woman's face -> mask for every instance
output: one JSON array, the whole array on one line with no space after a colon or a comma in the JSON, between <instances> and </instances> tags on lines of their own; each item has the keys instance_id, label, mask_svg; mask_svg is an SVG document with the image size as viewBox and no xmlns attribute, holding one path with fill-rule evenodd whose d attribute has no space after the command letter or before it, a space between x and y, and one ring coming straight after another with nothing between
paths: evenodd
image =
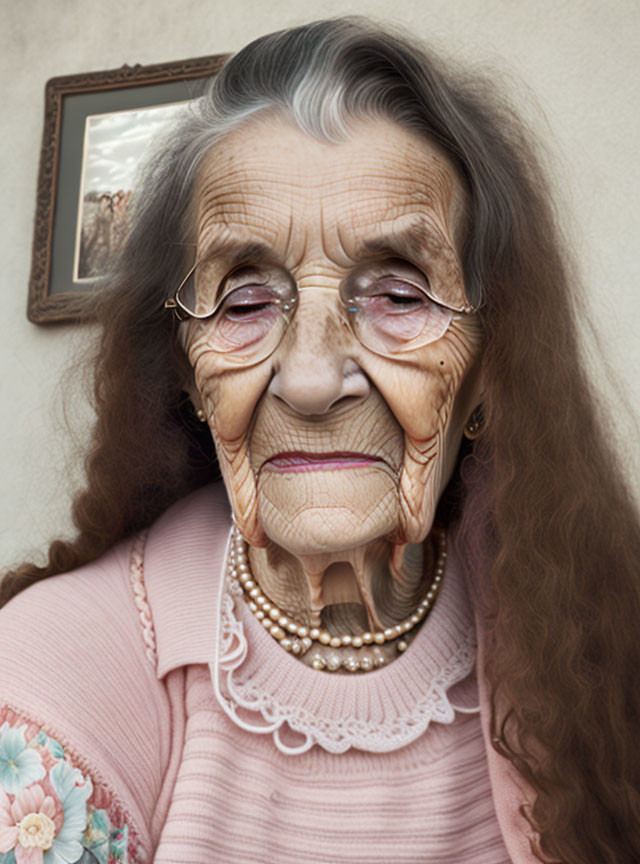
<instances>
[{"instance_id":1,"label":"woman's face","mask_svg":"<svg viewBox=\"0 0 640 864\"><path fill-rule=\"evenodd\" d=\"M431 527L437 503L454 467L465 421L480 398L479 357L482 336L476 316L454 313L445 335L424 346L390 358L362 345L347 324L338 293L345 280L374 280L381 271L411 266L447 304L462 308L466 302L459 258L466 193L443 152L416 135L382 118L359 121L350 138L340 143L321 143L280 117L269 115L250 120L213 147L200 178L197 197L197 259L207 258L211 278L219 284L240 260L249 270L234 271L234 279L258 282L270 273L295 282L299 292L298 306L279 344L268 357L246 366L215 350L211 320L191 320L181 326L196 386L212 431L224 479L240 529L250 543L261 546L270 539L297 555L349 550L386 536L396 543L423 541Z\"/></svg>"}]
</instances>

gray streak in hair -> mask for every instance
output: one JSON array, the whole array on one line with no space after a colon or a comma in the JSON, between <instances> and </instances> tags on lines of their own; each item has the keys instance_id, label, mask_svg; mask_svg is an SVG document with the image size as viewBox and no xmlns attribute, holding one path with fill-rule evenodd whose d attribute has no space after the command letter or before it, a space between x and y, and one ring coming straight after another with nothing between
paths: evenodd
<instances>
[{"instance_id":1,"label":"gray streak in hair","mask_svg":"<svg viewBox=\"0 0 640 864\"><path fill-rule=\"evenodd\" d=\"M136 247L139 253L157 238L173 241L173 261L162 258L164 281L177 278L184 261L181 246L191 243L193 191L199 168L213 144L258 113L273 109L283 112L305 132L323 141L334 142L347 137L352 120L381 115L439 144L456 167L472 198L467 220L475 227L467 238L464 253L465 284L469 300L478 307L484 299L481 259L487 260L486 238L500 233L500 215L510 210L514 183L504 176L509 170L510 152L501 153L504 142L480 131L485 119L450 71L412 42L361 18L344 18L318 22L259 38L232 57L183 120L159 146L146 171L137 205ZM159 212L164 214L161 235L149 222L157 224ZM162 256L149 250L158 267ZM172 286L166 285L165 297ZM491 144L496 152L487 152Z\"/></svg>"}]
</instances>

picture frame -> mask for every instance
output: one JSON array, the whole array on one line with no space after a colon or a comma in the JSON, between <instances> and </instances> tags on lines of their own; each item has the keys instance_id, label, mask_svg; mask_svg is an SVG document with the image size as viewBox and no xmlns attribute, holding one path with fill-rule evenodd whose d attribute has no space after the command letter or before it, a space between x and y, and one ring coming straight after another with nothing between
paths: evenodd
<instances>
[{"instance_id":1,"label":"picture frame","mask_svg":"<svg viewBox=\"0 0 640 864\"><path fill-rule=\"evenodd\" d=\"M126 209L131 193L131 179L147 145L155 132L187 103L201 94L208 79L220 71L228 55L213 55L151 65L125 65L116 69L51 78L46 84L44 127L40 159L27 311L27 318L37 325L89 320L92 316L91 298L100 288L100 276L106 260L126 236Z\"/></svg>"}]
</instances>

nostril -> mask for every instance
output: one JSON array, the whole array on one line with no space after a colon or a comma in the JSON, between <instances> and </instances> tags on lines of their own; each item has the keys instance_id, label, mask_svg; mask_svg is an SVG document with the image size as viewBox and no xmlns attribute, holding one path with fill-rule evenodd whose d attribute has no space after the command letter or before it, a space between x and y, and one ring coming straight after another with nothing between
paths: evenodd
<instances>
[{"instance_id":1,"label":"nostril","mask_svg":"<svg viewBox=\"0 0 640 864\"><path fill-rule=\"evenodd\" d=\"M367 376L353 361L339 362L327 362L307 364L282 364L272 379L269 387L270 393L300 414L307 415L322 415L332 410L338 405L342 406L366 397L370 391L370 386Z\"/></svg>"},{"instance_id":2,"label":"nostril","mask_svg":"<svg viewBox=\"0 0 640 864\"><path fill-rule=\"evenodd\" d=\"M367 396L371 388L370 382L368 377L360 367L352 361L348 362L343 371L343 392L342 397L349 397L354 398Z\"/></svg>"},{"instance_id":3,"label":"nostril","mask_svg":"<svg viewBox=\"0 0 640 864\"><path fill-rule=\"evenodd\" d=\"M361 395L352 395L347 395L341 396L331 404L330 410L343 407L347 407L351 403L355 403L359 401L363 398Z\"/></svg>"}]
</instances>

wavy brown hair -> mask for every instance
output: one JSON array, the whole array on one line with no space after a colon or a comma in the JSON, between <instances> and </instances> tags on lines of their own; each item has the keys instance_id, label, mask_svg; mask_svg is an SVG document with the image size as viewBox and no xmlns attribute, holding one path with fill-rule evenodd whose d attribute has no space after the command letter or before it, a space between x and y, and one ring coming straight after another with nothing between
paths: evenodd
<instances>
[{"instance_id":1,"label":"wavy brown hair","mask_svg":"<svg viewBox=\"0 0 640 864\"><path fill-rule=\"evenodd\" d=\"M439 144L456 166L468 192L468 230L462 259L469 298L479 309L486 336L484 366L486 429L450 487L448 501L469 567L473 593L490 639L486 672L492 687L494 747L515 765L537 794L528 818L540 834L536 857L574 864L629 864L640 860L640 690L635 682L640 665L639 519L585 372L577 335L576 287L547 186L530 137L502 96L483 81L446 66L405 37L349 17L308 25L260 38L231 59L186 121L165 141L148 168L131 236L99 309L104 333L96 360L95 397L98 418L87 466L88 487L75 500L76 541L52 543L47 566L24 565L5 577L0 590L3 603L35 581L90 562L121 539L145 527L178 498L218 476L209 430L196 422L183 389L189 373L176 337L175 323L162 307L186 270L195 177L213 141L257 111L276 106L286 111L301 128L325 141L343 138L353 117L383 115Z\"/></svg>"}]
</instances>

